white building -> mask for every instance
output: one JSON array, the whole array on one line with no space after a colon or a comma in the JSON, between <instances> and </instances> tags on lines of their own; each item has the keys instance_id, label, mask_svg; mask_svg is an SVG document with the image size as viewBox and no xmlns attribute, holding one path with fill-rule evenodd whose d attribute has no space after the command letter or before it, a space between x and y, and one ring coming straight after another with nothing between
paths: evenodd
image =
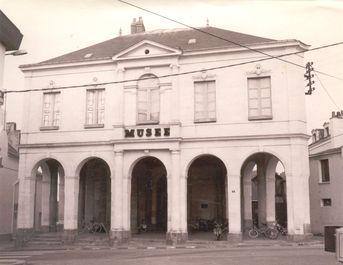
<instances>
[{"instance_id":1,"label":"white building","mask_svg":"<svg viewBox=\"0 0 343 265\"><path fill-rule=\"evenodd\" d=\"M4 106L3 81L5 58L5 56L16 50L18 50L23 36L15 25L8 19L4 13L0 9L0 92L0 161L0 236L0 240L6 240L11 239L12 235L13 224L12 220L16 218L16 204L14 207L14 189L18 176L19 155L18 151L19 137L19 132L16 128L15 124L11 123L6 124Z\"/></svg>"},{"instance_id":2,"label":"white building","mask_svg":"<svg viewBox=\"0 0 343 265\"><path fill-rule=\"evenodd\" d=\"M343 146L343 111L339 112L333 112L329 122L325 122L322 128L312 130L312 142L309 146L310 168L310 189L311 229L314 234L324 234L324 226L343 226L343 214L341 210L341 206L343 202L342 192L343 182L342 176L343 168L342 150Z\"/></svg>"},{"instance_id":3,"label":"white building","mask_svg":"<svg viewBox=\"0 0 343 265\"><path fill-rule=\"evenodd\" d=\"M200 219L228 222L228 240L241 239L244 230L252 226L252 177L255 169L258 176L258 222L275 222L275 171L278 164L282 164L286 175L288 231L292 238L302 238L309 233L310 222L308 180L309 175L303 78L303 69L275 59L251 63L245 63L267 57L193 29L160 30L145 32L143 21L139 19L131 24L132 34L118 37L41 63L21 66L26 82L24 117L20 155L19 219L18 223L20 239L24 239L33 229L48 231L63 229L68 239L73 240L82 223L94 221L105 223L114 241L125 241L145 223L149 230L165 231L168 243L184 242L193 223ZM308 46L296 40L279 41L230 31L213 27L206 27L201 30L276 56L286 53L307 51ZM303 65L303 53L282 58ZM41 202L35 202L35 187L40 188ZM42 178L36 178L38 167L42 172Z\"/></svg>"}]
</instances>

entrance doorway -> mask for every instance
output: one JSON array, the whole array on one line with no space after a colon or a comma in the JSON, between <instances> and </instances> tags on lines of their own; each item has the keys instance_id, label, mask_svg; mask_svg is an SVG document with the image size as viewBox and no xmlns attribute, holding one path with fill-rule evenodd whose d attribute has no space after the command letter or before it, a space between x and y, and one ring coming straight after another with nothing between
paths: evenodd
<instances>
[{"instance_id":1,"label":"entrance doorway","mask_svg":"<svg viewBox=\"0 0 343 265\"><path fill-rule=\"evenodd\" d=\"M243 228L245 232L250 229L253 225L260 227L267 225L273 226L277 223L281 225L284 229L287 229L287 209L286 186L286 179L284 166L280 160L272 154L266 153L256 153L248 158L244 163L241 170L242 178L243 224Z\"/></svg>"},{"instance_id":2,"label":"entrance doorway","mask_svg":"<svg viewBox=\"0 0 343 265\"><path fill-rule=\"evenodd\" d=\"M98 223L104 225L108 232L110 228L111 214L111 185L110 170L108 165L104 160L97 158L92 158L83 165L80 172L79 201L79 208L78 221L79 229L93 223Z\"/></svg>"},{"instance_id":3,"label":"entrance doorway","mask_svg":"<svg viewBox=\"0 0 343 265\"><path fill-rule=\"evenodd\" d=\"M132 171L131 188L131 229L132 233L149 232L166 232L167 228L167 183L166 174L167 176L166 168L160 160L154 157L146 157L137 162Z\"/></svg>"},{"instance_id":4,"label":"entrance doorway","mask_svg":"<svg viewBox=\"0 0 343 265\"><path fill-rule=\"evenodd\" d=\"M64 218L64 171L62 166L56 159L47 159L39 162L34 168L32 173L35 178L35 186L34 209L34 230L38 232L55 232L63 230Z\"/></svg>"},{"instance_id":5,"label":"entrance doorway","mask_svg":"<svg viewBox=\"0 0 343 265\"><path fill-rule=\"evenodd\" d=\"M215 224L220 224L226 232L228 226L227 211L227 198L226 194L227 178L227 172L224 163L217 157L210 155L205 155L196 159L191 165L188 171L187 188L187 206L188 210L187 214L188 226L188 230L193 237L200 232L211 232L207 239L214 239L212 232Z\"/></svg>"}]
</instances>

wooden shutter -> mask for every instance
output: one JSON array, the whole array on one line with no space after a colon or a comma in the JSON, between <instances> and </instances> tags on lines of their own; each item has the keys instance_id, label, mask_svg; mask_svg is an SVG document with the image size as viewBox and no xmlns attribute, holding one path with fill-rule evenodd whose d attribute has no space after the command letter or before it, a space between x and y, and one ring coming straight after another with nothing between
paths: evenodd
<instances>
[{"instance_id":1,"label":"wooden shutter","mask_svg":"<svg viewBox=\"0 0 343 265\"><path fill-rule=\"evenodd\" d=\"M158 87L150 90L150 120L158 122L159 120L160 102L160 92L158 88Z\"/></svg>"},{"instance_id":2,"label":"wooden shutter","mask_svg":"<svg viewBox=\"0 0 343 265\"><path fill-rule=\"evenodd\" d=\"M257 78L248 78L248 99L249 111L248 109L249 118L261 119L266 118L272 118L271 91L271 86L270 77L261 77Z\"/></svg>"},{"instance_id":3,"label":"wooden shutter","mask_svg":"<svg viewBox=\"0 0 343 265\"><path fill-rule=\"evenodd\" d=\"M210 81L206 82L207 86L207 104L206 102L207 108L207 117L206 117L208 121L212 121L216 119L216 97L215 82L213 81Z\"/></svg>"},{"instance_id":4,"label":"wooden shutter","mask_svg":"<svg viewBox=\"0 0 343 265\"><path fill-rule=\"evenodd\" d=\"M53 102L53 115L52 113L53 119L52 124L53 126L57 126L59 125L60 115L60 93L54 93L50 95Z\"/></svg>"},{"instance_id":5,"label":"wooden shutter","mask_svg":"<svg viewBox=\"0 0 343 265\"><path fill-rule=\"evenodd\" d=\"M53 109L52 98L52 94L50 93L44 93L43 96L43 126L51 126L52 124L52 117L51 117Z\"/></svg>"},{"instance_id":6,"label":"wooden shutter","mask_svg":"<svg viewBox=\"0 0 343 265\"><path fill-rule=\"evenodd\" d=\"M147 116L147 90L145 89L138 89L137 92L137 108L138 120L139 122L143 122L147 121L148 117Z\"/></svg>"},{"instance_id":7,"label":"wooden shutter","mask_svg":"<svg viewBox=\"0 0 343 265\"><path fill-rule=\"evenodd\" d=\"M97 124L104 124L105 106L105 95L104 90L97 90Z\"/></svg>"},{"instance_id":8,"label":"wooden shutter","mask_svg":"<svg viewBox=\"0 0 343 265\"><path fill-rule=\"evenodd\" d=\"M205 108L206 102L206 83L204 82L196 82L194 83L195 95L195 121L201 121L205 120L206 116L206 106Z\"/></svg>"},{"instance_id":9,"label":"wooden shutter","mask_svg":"<svg viewBox=\"0 0 343 265\"><path fill-rule=\"evenodd\" d=\"M93 90L87 90L87 98L86 115L86 124L94 124L94 120L95 104L95 91Z\"/></svg>"}]
</instances>

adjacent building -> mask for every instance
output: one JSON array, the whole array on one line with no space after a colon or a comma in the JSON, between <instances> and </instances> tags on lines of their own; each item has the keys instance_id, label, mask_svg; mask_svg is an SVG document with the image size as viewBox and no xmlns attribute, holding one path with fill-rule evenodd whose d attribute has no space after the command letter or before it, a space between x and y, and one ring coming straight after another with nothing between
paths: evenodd
<instances>
[{"instance_id":1,"label":"adjacent building","mask_svg":"<svg viewBox=\"0 0 343 265\"><path fill-rule=\"evenodd\" d=\"M303 69L249 50L245 46L276 56L287 53L297 53L283 58L303 66L303 52L309 47L298 40L274 40L207 26L198 30L186 28L146 31L141 18L131 23L131 34L123 35L95 45L39 63L20 66L26 81L24 111L25 116L20 148L18 240L24 240L34 231L63 231L67 240L74 240L86 223L102 222L114 242L126 241L144 226L150 231L165 233L168 244L186 241L190 232L201 221L215 220L228 226L228 240L240 240L245 230L252 226L253 218L259 223L275 223L281 205L285 210L279 215L287 225L290 238L302 238L310 233L310 220L308 180L309 176L305 108L303 85ZM287 198L279 199L285 193L276 191L276 167L284 168L281 181ZM253 185L258 191L257 198L252 195ZM234 45L230 41L244 45Z\"/></svg>"},{"instance_id":2,"label":"adjacent building","mask_svg":"<svg viewBox=\"0 0 343 265\"><path fill-rule=\"evenodd\" d=\"M343 201L342 189L343 185L343 159L342 155L343 141L343 111L339 112L333 112L329 122L325 122L322 128L312 130L312 142L309 146L310 168L310 198L311 226L313 234L324 234L324 226L343 226L343 214L341 210L341 206Z\"/></svg>"},{"instance_id":3,"label":"adjacent building","mask_svg":"<svg viewBox=\"0 0 343 265\"><path fill-rule=\"evenodd\" d=\"M20 133L17 129L14 123L6 123L5 118L5 112L3 104L4 102L4 94L3 81L5 57L8 52L18 50L23 36L15 25L8 19L4 13L0 9L0 214L0 240L4 240L11 239L13 226L15 226L15 221L13 224L13 218L15 219L16 212L14 212L14 194L15 186L18 176L19 153L18 148Z\"/></svg>"}]
</instances>

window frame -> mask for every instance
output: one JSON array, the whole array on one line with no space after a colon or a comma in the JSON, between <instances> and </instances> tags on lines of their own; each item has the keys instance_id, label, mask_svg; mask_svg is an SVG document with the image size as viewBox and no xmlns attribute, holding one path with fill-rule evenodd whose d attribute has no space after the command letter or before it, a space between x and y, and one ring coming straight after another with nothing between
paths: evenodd
<instances>
[{"instance_id":1,"label":"window frame","mask_svg":"<svg viewBox=\"0 0 343 265\"><path fill-rule=\"evenodd\" d=\"M105 88L89 88L87 89L86 90L86 95L85 114L85 122L84 127L85 129L92 128L102 128L104 127L105 117L105 108L106 102L104 98L104 119L102 123L99 123L99 111L98 107L99 103L98 101L99 99L98 95L100 90L103 94L103 95L105 99ZM88 116L87 118L88 112L88 97L90 92L93 92L96 96L96 100L94 100L94 102L96 105L93 110L93 115L95 115L97 121L90 124L89 122L88 124Z\"/></svg>"},{"instance_id":2,"label":"window frame","mask_svg":"<svg viewBox=\"0 0 343 265\"><path fill-rule=\"evenodd\" d=\"M139 79L137 83L136 94L136 124L139 125L159 124L160 122L161 106L161 89L159 80L157 76L153 74L143 74ZM146 101L146 113L147 119L145 120L140 120L139 116L140 112L139 105L140 100L139 96L139 92L142 92L140 91L145 91L147 100ZM158 116L156 120L151 118L152 111L153 107L152 92L154 89L158 95ZM157 83L157 87L140 87L140 81L144 80L145 77L149 77L148 80L150 79L152 80L156 79Z\"/></svg>"},{"instance_id":3,"label":"window frame","mask_svg":"<svg viewBox=\"0 0 343 265\"><path fill-rule=\"evenodd\" d=\"M322 198L321 201L321 207L331 207L332 205L332 199L330 198Z\"/></svg>"},{"instance_id":4,"label":"window frame","mask_svg":"<svg viewBox=\"0 0 343 265\"><path fill-rule=\"evenodd\" d=\"M207 123L216 122L217 120L217 97L216 84L216 80L212 79L207 79L205 80L197 80L193 81L193 85L194 107L194 123ZM199 83L207 84L206 93L206 103L204 107L207 110L205 111L206 117L202 118L198 118L196 117L197 113L196 106L197 103L196 98L196 84L201 84ZM209 112L208 108L208 96L209 92L208 89L208 85L209 83L213 83L214 93L214 117L209 117L210 110Z\"/></svg>"},{"instance_id":5,"label":"window frame","mask_svg":"<svg viewBox=\"0 0 343 265\"><path fill-rule=\"evenodd\" d=\"M248 111L248 119L249 121L262 120L272 120L273 118L273 114L272 93L272 79L271 75L261 75L257 76L253 75L255 76L248 76L247 79L247 91ZM257 109L259 113L258 115L251 115L249 110L253 108L250 107L250 100L251 100L249 91L252 90L249 85L249 80L253 79L260 80L265 78L269 78L269 89L270 109L270 115L263 115L262 112L262 105L261 103L263 98L268 98L266 97L261 98L261 86L258 87L257 92L258 95L256 99L258 100L258 107Z\"/></svg>"},{"instance_id":6,"label":"window frame","mask_svg":"<svg viewBox=\"0 0 343 265\"><path fill-rule=\"evenodd\" d=\"M320 159L319 162L319 183L324 183L322 184L330 183L331 181L330 170L330 166L329 159L327 158L323 159ZM327 176L323 176L323 172L325 169L324 170L323 165L324 161L327 161L327 167L328 173L327 171L328 175ZM324 177L328 177L328 179L326 180L324 180Z\"/></svg>"},{"instance_id":7,"label":"window frame","mask_svg":"<svg viewBox=\"0 0 343 265\"><path fill-rule=\"evenodd\" d=\"M57 95L61 98L61 91L47 91L42 93L42 108L41 125L39 129L42 131L54 130L58 130L60 125L61 119L61 109L59 105L58 109L58 114L59 116L57 124L54 124L55 116L56 112L55 108L56 104L56 95ZM49 124L44 124L45 103L45 99L46 95L50 95L52 99L53 106L51 107L51 111L49 114ZM61 99L60 98L59 100L59 104L61 103Z\"/></svg>"}]
</instances>

